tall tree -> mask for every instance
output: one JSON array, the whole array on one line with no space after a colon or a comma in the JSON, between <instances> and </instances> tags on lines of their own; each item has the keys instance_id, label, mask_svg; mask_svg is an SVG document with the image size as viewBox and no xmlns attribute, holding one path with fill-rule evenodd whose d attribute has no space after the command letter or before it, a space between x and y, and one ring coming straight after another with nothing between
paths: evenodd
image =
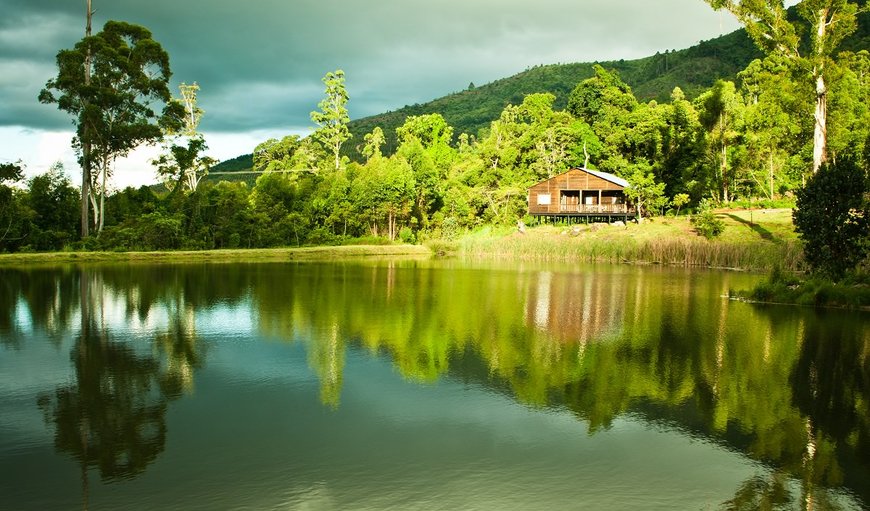
<instances>
[{"instance_id":1,"label":"tall tree","mask_svg":"<svg viewBox=\"0 0 870 511\"><path fill-rule=\"evenodd\" d=\"M118 21L108 21L100 33L83 38L73 49L60 51L57 56L58 76L48 81L39 95L39 100L47 104L56 103L59 109L67 111L74 116L77 129L73 144L81 156L84 176L83 186L94 210L94 226L101 231L104 220L104 209L107 181L115 161L143 143L153 143L162 138L162 131L159 125L172 117L168 112L179 107L170 101L168 82L171 75L168 55L147 29L140 26ZM155 111L155 102L165 104L161 117ZM81 78L88 75L88 66L94 66L89 80ZM98 171L92 170L95 162Z\"/></svg>"},{"instance_id":2,"label":"tall tree","mask_svg":"<svg viewBox=\"0 0 870 511\"><path fill-rule=\"evenodd\" d=\"M764 192L769 198L773 198L776 191L795 187L785 172L789 152L810 143L809 133L812 129L807 116L800 116L800 111L808 107L809 98L789 77L789 72L781 56L771 55L762 60L755 59L738 77L742 83L741 92L746 100L744 138L747 150L748 176L754 183L757 190Z\"/></svg>"},{"instance_id":3,"label":"tall tree","mask_svg":"<svg viewBox=\"0 0 870 511\"><path fill-rule=\"evenodd\" d=\"M364 138L365 143L361 151L367 161L373 158L382 156L382 152L381 147L385 144L386 140L383 131L380 127L376 126L371 133L365 135Z\"/></svg>"},{"instance_id":4,"label":"tall tree","mask_svg":"<svg viewBox=\"0 0 870 511\"><path fill-rule=\"evenodd\" d=\"M742 99L737 91L733 82L718 80L711 89L697 98L696 102L699 108L701 123L709 132L711 150L715 152L718 170L716 174L717 188L716 192L724 202L729 202L736 178L734 177L735 166L728 157L739 138L744 106Z\"/></svg>"},{"instance_id":5,"label":"tall tree","mask_svg":"<svg viewBox=\"0 0 870 511\"><path fill-rule=\"evenodd\" d=\"M762 51L783 56L795 66L806 70L814 85L815 96L813 148L813 173L817 172L819 168L827 159L827 129L828 71L840 42L857 29L857 15L860 10L867 9L847 0L803 0L797 7L798 15L809 24L811 47L806 53L801 47L800 28L788 19L783 0L704 0L717 10L725 9L734 14L745 26L748 33Z\"/></svg>"},{"instance_id":6,"label":"tall tree","mask_svg":"<svg viewBox=\"0 0 870 511\"><path fill-rule=\"evenodd\" d=\"M8 185L19 181L23 179L23 167L20 161L15 163L4 163L0 164L0 251L4 251L10 248L8 241L9 239L19 237L12 231L16 231L17 224L21 224L21 215L18 206L15 192L13 187Z\"/></svg>"},{"instance_id":7,"label":"tall tree","mask_svg":"<svg viewBox=\"0 0 870 511\"><path fill-rule=\"evenodd\" d=\"M332 153L334 159L334 167L337 171L341 166L340 151L342 144L352 137L348 128L349 118L348 111L346 107L349 97L345 87L344 70L337 70L327 73L322 80L326 86L325 93L326 97L318 104L319 111L313 111L310 115L311 119L319 128L312 136L319 141Z\"/></svg>"},{"instance_id":8,"label":"tall tree","mask_svg":"<svg viewBox=\"0 0 870 511\"><path fill-rule=\"evenodd\" d=\"M190 85L183 83L179 86L181 98L171 100L179 107L174 114L183 116L166 127L164 153L152 162L157 168L158 175L162 177L168 189L173 190L180 184L186 190L195 191L200 181L217 161L201 154L208 147L202 134L197 129L204 111L197 106L197 93L200 87L195 82Z\"/></svg>"}]
</instances>

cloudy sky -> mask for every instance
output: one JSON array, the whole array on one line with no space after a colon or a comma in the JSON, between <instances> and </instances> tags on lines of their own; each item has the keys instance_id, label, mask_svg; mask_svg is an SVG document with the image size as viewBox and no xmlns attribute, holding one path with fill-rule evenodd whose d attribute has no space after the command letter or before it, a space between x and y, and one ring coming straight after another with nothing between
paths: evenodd
<instances>
[{"instance_id":1,"label":"cloudy sky","mask_svg":"<svg viewBox=\"0 0 870 511\"><path fill-rule=\"evenodd\" d=\"M310 131L309 114L323 95L322 75L339 68L346 72L351 119L427 101L464 88L471 82L480 85L539 64L639 58L669 49L681 49L739 28L729 14L715 12L702 0L149 0L93 0L95 32L110 18L147 26L170 55L174 90L180 82L199 82L199 104L206 112L201 125L214 157L226 159L248 152L266 138ZM72 47L84 34L85 0L0 0L0 109L0 162L23 160L30 175L45 171L52 162L61 160L76 184L78 170L69 144L72 133L70 118L52 106L38 104L36 96L47 80L56 74L55 57L59 49ZM116 187L155 182L155 175L147 160L155 153L146 149L117 164Z\"/></svg>"}]
</instances>

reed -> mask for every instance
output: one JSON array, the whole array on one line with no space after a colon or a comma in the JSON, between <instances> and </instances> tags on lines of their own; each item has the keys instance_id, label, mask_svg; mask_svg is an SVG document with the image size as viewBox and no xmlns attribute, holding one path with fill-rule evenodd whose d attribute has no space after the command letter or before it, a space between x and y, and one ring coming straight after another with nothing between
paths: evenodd
<instances>
[{"instance_id":1,"label":"reed","mask_svg":"<svg viewBox=\"0 0 870 511\"><path fill-rule=\"evenodd\" d=\"M616 235L605 238L582 236L530 236L515 234L507 236L469 236L460 241L460 254L467 257L505 259L637 263L736 269L759 271L770 270L777 266L786 271L799 271L803 262L802 248L797 240L787 240L776 243L765 241L747 241L739 242L686 237L657 237L652 239L640 240L624 235Z\"/></svg>"}]
</instances>

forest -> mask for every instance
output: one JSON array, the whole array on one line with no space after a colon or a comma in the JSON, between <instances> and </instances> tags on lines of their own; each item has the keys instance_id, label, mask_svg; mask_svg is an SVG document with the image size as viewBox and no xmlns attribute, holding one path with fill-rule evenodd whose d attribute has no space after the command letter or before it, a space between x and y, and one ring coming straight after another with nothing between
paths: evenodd
<instances>
[{"instance_id":1,"label":"forest","mask_svg":"<svg viewBox=\"0 0 870 511\"><path fill-rule=\"evenodd\" d=\"M84 190L73 187L61 163L45 174L23 180L25 162L3 163L0 175L0 252L84 249L129 250L216 249L400 241L413 243L434 239L454 239L483 225L512 225L526 216L526 189L533 184L580 165L602 170L628 179L630 196L646 215L675 214L743 204L793 206L796 193L825 165L851 161L865 177L857 180L859 209L867 179L870 89L870 52L856 47L854 34L863 35L866 13L856 3L840 3L843 31L830 31L824 45L808 38L813 12L791 12L782 32L792 52L764 47L765 35L746 17L747 32L760 48L741 54L757 56L731 80L721 79L704 88L694 85L690 95L677 86L666 99L640 100L616 68L595 64L564 98L550 92L529 92L508 105L476 132L459 132L438 112L421 112L406 116L401 125L387 133L380 125L361 135L351 134L347 106L350 98L341 69L324 76L324 99L310 115L316 130L309 136L266 140L253 150L253 180L208 178L214 164L198 126L203 113L196 103L197 84L182 85L176 98L169 92L169 57L144 27L109 21L101 32L58 54L58 78L48 81L38 100L70 112L77 127L75 146L86 176ZM110 180L113 161L141 143L162 143L163 155L153 162L162 185L112 191ZM109 90L80 83L88 56L94 64L92 80L110 82L114 71L159 67L159 79L123 82L134 90ZM824 79L825 137L819 154L818 79ZM673 71L658 55L642 68L652 77ZM138 60L112 66L126 44ZM711 1L712 6L737 9L741 3ZM151 97L149 104L136 103L136 98ZM692 51L673 52L683 58Z\"/></svg>"}]
</instances>

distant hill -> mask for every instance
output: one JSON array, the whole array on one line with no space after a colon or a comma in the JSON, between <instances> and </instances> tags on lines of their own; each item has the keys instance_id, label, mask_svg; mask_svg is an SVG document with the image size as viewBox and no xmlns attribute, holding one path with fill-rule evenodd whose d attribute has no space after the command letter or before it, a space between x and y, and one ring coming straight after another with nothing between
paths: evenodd
<instances>
[{"instance_id":1,"label":"distant hill","mask_svg":"<svg viewBox=\"0 0 870 511\"><path fill-rule=\"evenodd\" d=\"M569 94L579 82L592 76L592 63L538 65L513 76L439 98L424 104L408 105L397 110L350 121L349 128L354 137L343 147L343 153L356 161L362 157L357 149L364 136L377 126L382 128L387 138L386 153L394 152L396 146L395 129L403 124L407 116L440 113L454 129L455 134L465 133L476 135L500 115L506 105L520 103L528 93L549 92L556 96L555 108L561 109L566 106ZM617 71L641 101L656 100L662 102L669 101L672 90L679 85L688 98L694 98L719 79L733 80L752 60L763 56L743 29L680 50L670 51L639 59L599 62L603 67ZM841 49L856 51L870 48L870 12L860 15L859 30L841 45ZM252 165L252 155L244 155L218 165L214 170L227 171L249 169Z\"/></svg>"},{"instance_id":2,"label":"distant hill","mask_svg":"<svg viewBox=\"0 0 870 511\"><path fill-rule=\"evenodd\" d=\"M349 128L353 135L346 154L352 158L359 157L356 148L363 136L379 125L387 136L386 153L395 150L395 129L403 124L408 116L439 112L454 129L456 134L465 133L476 135L500 115L506 105L520 103L527 94L542 92L552 93L556 96L555 108L562 109L567 105L568 97L577 84L593 75L593 62L536 66L516 75L471 89L451 94L424 104L409 105L395 111L351 121ZM598 62L603 67L617 71L641 101L656 100L662 102L669 101L672 90L678 85L689 98L693 98L709 87L718 79L732 79L754 59L763 56L742 29L709 41L704 41L688 49L669 51L641 59Z\"/></svg>"}]
</instances>

